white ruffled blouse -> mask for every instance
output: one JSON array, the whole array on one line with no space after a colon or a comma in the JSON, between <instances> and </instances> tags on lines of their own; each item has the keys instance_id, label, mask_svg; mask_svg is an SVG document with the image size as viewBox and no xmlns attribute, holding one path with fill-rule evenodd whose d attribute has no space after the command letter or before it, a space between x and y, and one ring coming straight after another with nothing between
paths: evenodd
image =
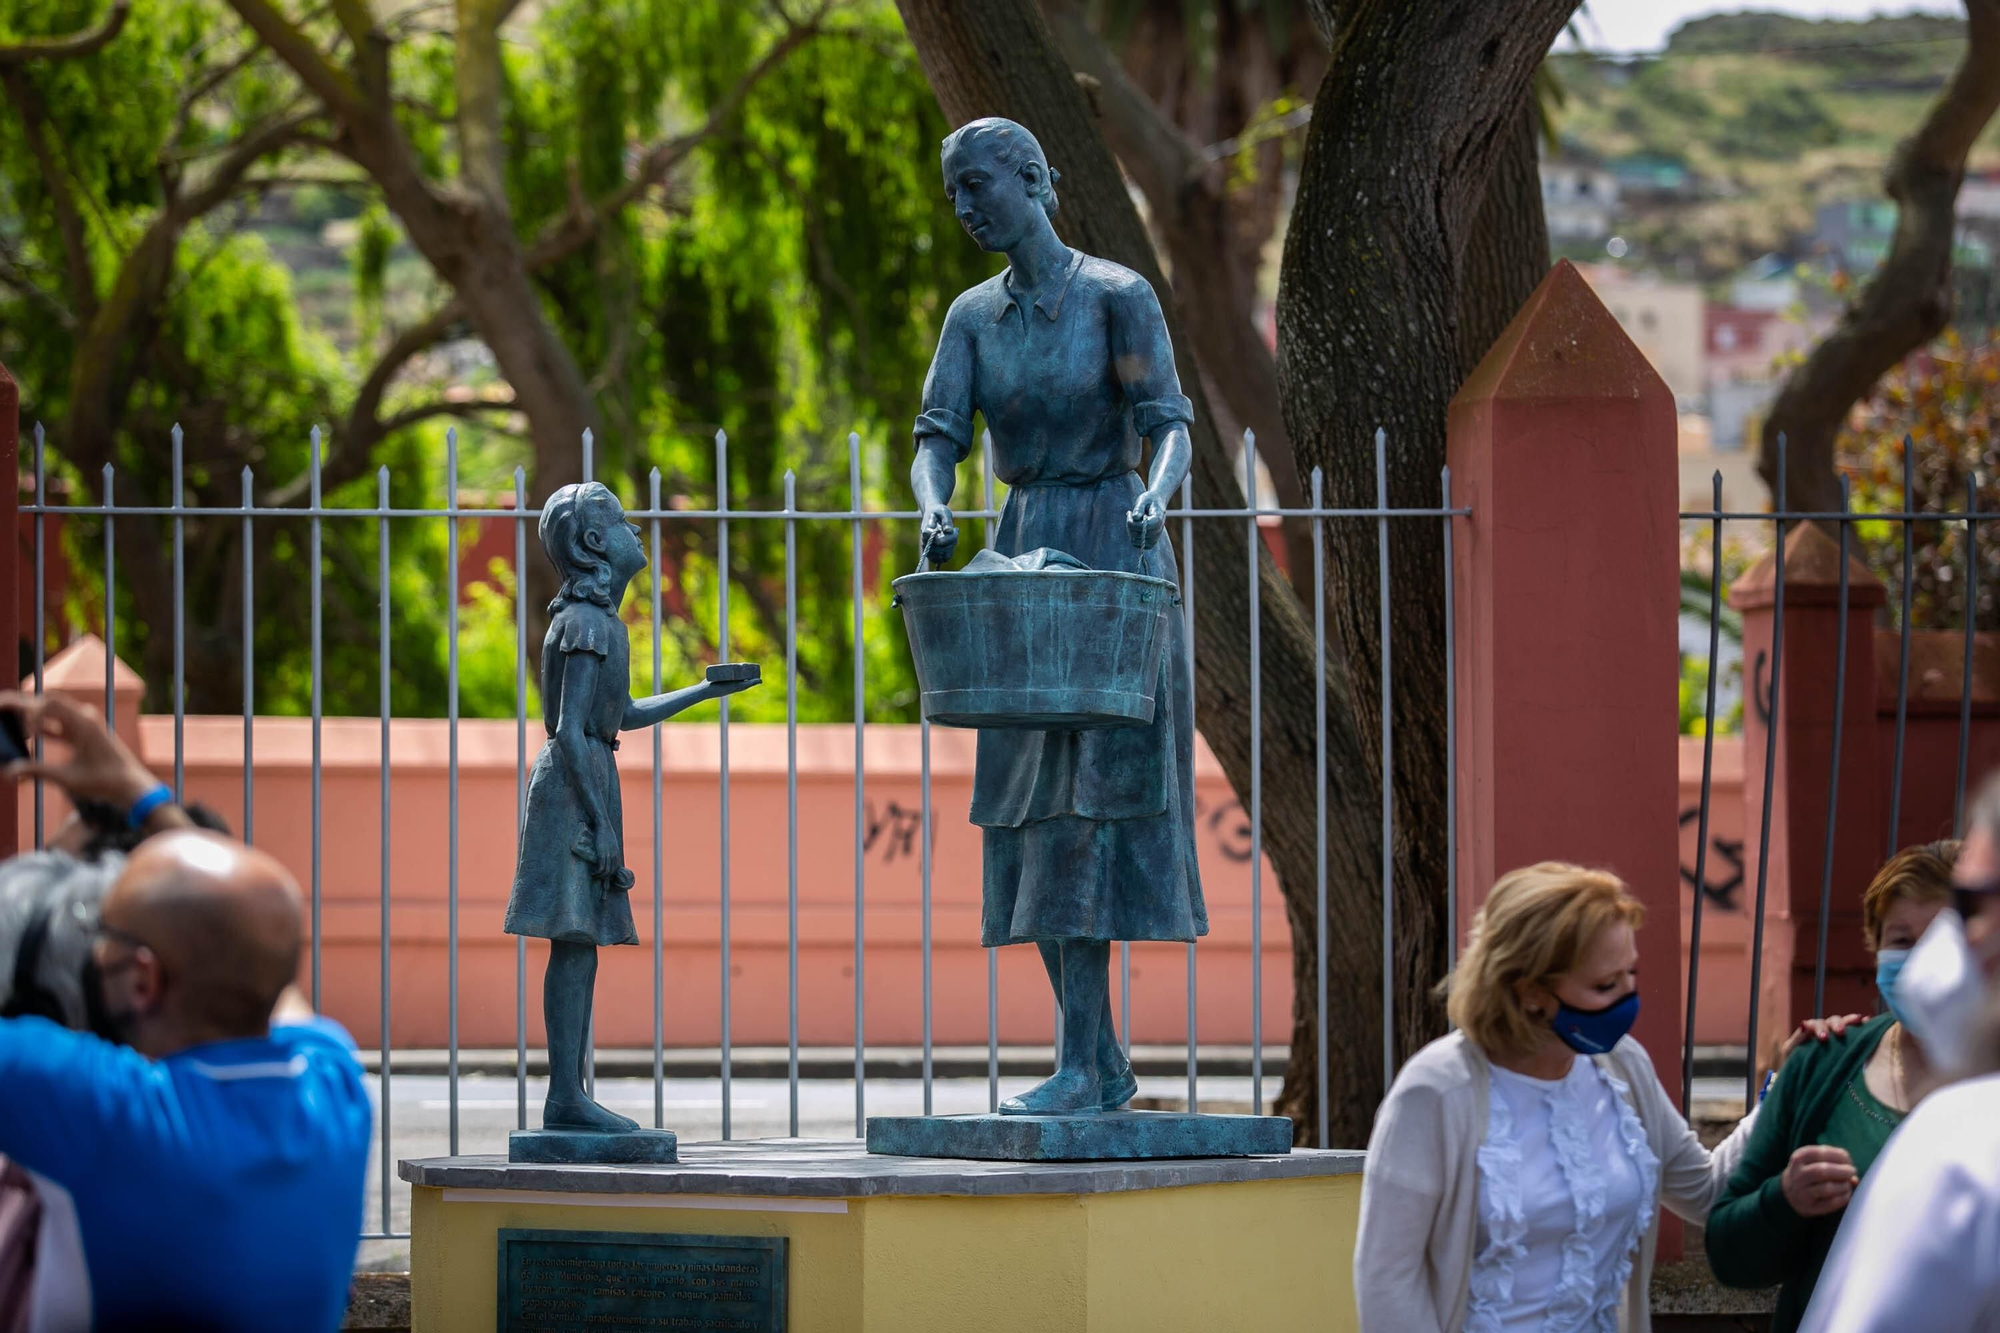
<instances>
[{"instance_id":1,"label":"white ruffled blouse","mask_svg":"<svg viewBox=\"0 0 2000 1333\"><path fill-rule=\"evenodd\" d=\"M1479 1196L1466 1333L1614 1333L1637 1251L1654 1215L1660 1164L1622 1086L1591 1059L1577 1058L1565 1079L1547 1082L1493 1066L1489 1088L1487 1134L1477 1153Z\"/></svg>"}]
</instances>

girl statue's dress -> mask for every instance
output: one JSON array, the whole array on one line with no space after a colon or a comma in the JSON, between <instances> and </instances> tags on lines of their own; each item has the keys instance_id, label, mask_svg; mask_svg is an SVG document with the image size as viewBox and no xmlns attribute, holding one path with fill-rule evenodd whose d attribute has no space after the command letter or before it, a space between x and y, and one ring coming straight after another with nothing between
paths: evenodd
<instances>
[{"instance_id":1,"label":"girl statue's dress","mask_svg":"<svg viewBox=\"0 0 2000 1333\"><path fill-rule=\"evenodd\" d=\"M619 731L629 700L629 637L625 626L610 609L588 599L563 602L552 617L541 656L540 683L547 743L537 757L530 780L521 845L558 849L562 855L520 859L503 928L513 934L599 946L639 943L629 899L630 872L623 868L621 791L615 760ZM563 701L565 667L579 653L597 659L596 685L581 722L585 759L581 771L574 770L555 741ZM589 843L581 841L578 831L592 826L582 787L592 788L619 837L618 873L607 879L592 862Z\"/></svg>"}]
</instances>

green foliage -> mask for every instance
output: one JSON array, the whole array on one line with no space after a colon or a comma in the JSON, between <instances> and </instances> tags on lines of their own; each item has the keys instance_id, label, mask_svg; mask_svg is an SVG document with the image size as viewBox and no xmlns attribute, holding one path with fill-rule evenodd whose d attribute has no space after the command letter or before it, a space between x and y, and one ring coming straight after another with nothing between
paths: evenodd
<instances>
[{"instance_id":1,"label":"green foliage","mask_svg":"<svg viewBox=\"0 0 2000 1333\"><path fill-rule=\"evenodd\" d=\"M390 255L399 236L386 210L377 202L370 204L360 216L358 237L353 256L355 297L360 340L365 345L372 344L378 335L383 315Z\"/></svg>"},{"instance_id":2,"label":"green foliage","mask_svg":"<svg viewBox=\"0 0 2000 1333\"><path fill-rule=\"evenodd\" d=\"M1836 444L1841 467L1851 482L1852 507L1859 513L1965 511L1974 483L1980 510L2000 510L1999 454L1992 443L2000 392L2000 348L1991 343L1968 347L1951 333L1935 345L1910 357L1886 375L1852 413ZM1913 594L1909 622L1916 629L1962 628L1966 609L1966 525L1962 522L1916 522L1911 524ZM1901 620L1903 536L1899 522L1856 523L1854 537L1857 553L1889 588L1892 612ZM2000 629L2000 547L1989 525L1981 525L1976 626L1982 630ZM1906 498L1904 488L1905 440L1912 442L1914 488Z\"/></svg>"},{"instance_id":3,"label":"green foliage","mask_svg":"<svg viewBox=\"0 0 2000 1333\"><path fill-rule=\"evenodd\" d=\"M807 43L757 85L728 139L702 154L669 208L635 210L588 252L544 275L550 308L585 367L607 384L599 402L608 429L598 473L612 474L628 505L646 505L656 467L664 499L717 504L716 430L728 432L728 505L735 509L782 509L785 471L793 471L800 509L906 508L907 425L945 307L956 293L993 271L993 263L960 235L937 180L936 145L947 129L889 5L872 1L843 8L839 33ZM509 181L523 223L557 214L568 202L567 162L592 193L622 180L626 147L707 115L777 35L754 8L729 4L555 4L541 17L537 56L514 65L515 113L524 141L549 142L553 151L512 156ZM852 626L848 524L796 524L801 718L827 720L851 716ZM686 615L669 616L661 647L666 685L689 682L720 653L718 543L713 523L664 523L661 541ZM730 526L731 656L761 659L771 682L783 681L783 522L737 521ZM870 715L914 718L907 652L868 653ZM870 589L869 632L900 646L902 626L881 585ZM913 524L897 524L881 566L885 577L915 567ZM651 632L644 595L633 597L635 675L650 681ZM736 700L737 717L781 719L784 692L768 687ZM847 433L859 432L865 468L861 495L849 494Z\"/></svg>"},{"instance_id":4,"label":"green foliage","mask_svg":"<svg viewBox=\"0 0 2000 1333\"><path fill-rule=\"evenodd\" d=\"M1680 657L1680 673L1678 689L1679 734L1699 737L1706 733L1707 711L1708 663L1704 656L1682 653ZM1743 703L1740 695L1725 708L1720 709L1715 728L1715 735L1739 735L1742 729ZM1732 668L1731 680L1740 679L1740 669Z\"/></svg>"},{"instance_id":5,"label":"green foliage","mask_svg":"<svg viewBox=\"0 0 2000 1333\"><path fill-rule=\"evenodd\" d=\"M1639 256L1671 256L1709 277L1727 274L1809 230L1819 203L1881 197L1881 174L1900 140L1913 132L1963 53L1963 19L1930 16L1880 17L1864 21L1807 20L1771 13L1718 14L1681 25L1660 57L1632 61L1559 53L1548 60L1565 93L1555 121L1563 143L1614 163L1644 153L1685 165L1704 186L1701 199L1656 206L1629 200L1617 227ZM1974 171L2000 167L2000 152L1988 135L1971 156Z\"/></svg>"},{"instance_id":6,"label":"green foliage","mask_svg":"<svg viewBox=\"0 0 2000 1333\"><path fill-rule=\"evenodd\" d=\"M604 425L596 470L635 508L649 504L655 470L664 506L709 508L721 490L713 434L729 432L727 502L735 509L779 509L790 470L801 510L907 507L908 424L945 307L998 265L961 236L937 181L937 143L946 129L889 0L843 0L822 33L764 75L734 118L643 199L609 218L582 252L537 274L545 310L590 378ZM116 443L119 501L162 503L172 489L167 428L186 426L188 503L238 504L242 469L303 499L311 427L338 422L375 357L413 312L434 308L446 289L412 260L372 184L278 190L264 214L229 206L186 235ZM523 242L628 180L637 153L698 127L780 35L774 9L726 0L563 0L526 12L506 43L505 178ZM285 68L264 54L232 67L252 41L220 0L139 0L124 33L97 56L29 70L74 175L102 288L162 205L162 165L204 159L299 92ZM849 717L854 653L866 659L870 717L914 719L915 686L886 581L915 566L914 523L870 525L865 640L853 643L848 522L800 522L796 528L801 717ZM0 121L0 277L0 356L24 382L24 415L50 423L52 478L82 502L100 489L62 455L75 336L64 320L63 248L50 193L11 114ZM447 706L449 587L444 520L398 519L389 524L390 686L397 713L439 715ZM378 689L378 523L334 516L322 522L323 703L329 712L373 713ZM254 588L255 688L260 709L298 714L311 704L309 524L258 520ZM687 684L722 654L716 524L661 521L664 686ZM242 682L226 678L242 626L240 521L187 520L188 626L221 669L189 682L191 707L232 707ZM390 60L400 118L422 169L443 182L456 170L452 38L432 23L397 22ZM731 523L729 657L761 660L773 685L784 679L784 522ZM458 700L464 716L512 715L517 664L513 575L486 569L458 611ZM169 629L154 575L172 546L165 523L130 517L118 521L120 654L138 660ZM446 494L442 419L394 431L374 449L395 507L438 507ZM462 493L511 494L513 468L532 463L513 421L488 417L461 425ZM100 623L102 525L80 520L62 530L78 578L69 607L81 627ZM74 31L97 17L92 0L7 0L0 30L26 36ZM343 268L286 269L332 218L360 223ZM634 633L634 689L651 688L650 587L641 576L624 609ZM435 401L444 375L423 367L393 387L384 415ZM785 693L771 686L738 700L737 716L782 718ZM373 472L324 499L331 512L375 503ZM307 154L260 164L266 175L298 162L319 176L352 168ZM848 431L859 432L864 481L857 495L848 483ZM966 466L959 506L978 507L978 456ZM324 12L307 29L330 52L342 45ZM500 388L476 370L449 387L474 394ZM308 321L296 298L309 287L322 325ZM169 681L154 678L152 707L165 706Z\"/></svg>"}]
</instances>

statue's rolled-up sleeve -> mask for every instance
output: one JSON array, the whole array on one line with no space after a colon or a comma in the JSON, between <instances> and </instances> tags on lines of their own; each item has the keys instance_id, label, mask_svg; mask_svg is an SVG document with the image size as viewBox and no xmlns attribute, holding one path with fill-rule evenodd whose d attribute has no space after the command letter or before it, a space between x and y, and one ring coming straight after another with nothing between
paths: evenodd
<instances>
[{"instance_id":1,"label":"statue's rolled-up sleeve","mask_svg":"<svg viewBox=\"0 0 2000 1333\"><path fill-rule=\"evenodd\" d=\"M947 317L923 390L923 409L915 421L913 433L919 448L928 437L939 437L952 445L954 461L963 461L971 450L972 438L974 357L972 343L959 307L955 304Z\"/></svg>"},{"instance_id":2,"label":"statue's rolled-up sleeve","mask_svg":"<svg viewBox=\"0 0 2000 1333\"><path fill-rule=\"evenodd\" d=\"M1117 372L1132 411L1134 428L1140 436L1153 437L1171 423L1192 423L1192 402L1181 393L1170 339L1158 299L1150 284L1136 277L1130 286L1117 294L1111 305L1112 351Z\"/></svg>"}]
</instances>

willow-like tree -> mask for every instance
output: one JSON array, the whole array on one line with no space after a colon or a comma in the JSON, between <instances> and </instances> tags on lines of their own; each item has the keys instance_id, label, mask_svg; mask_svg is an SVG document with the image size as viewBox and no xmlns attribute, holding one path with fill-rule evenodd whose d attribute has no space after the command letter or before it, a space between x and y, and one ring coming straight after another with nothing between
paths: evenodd
<instances>
[{"instance_id":1,"label":"willow-like tree","mask_svg":"<svg viewBox=\"0 0 2000 1333\"><path fill-rule=\"evenodd\" d=\"M984 258L930 239L953 223L920 166L944 126L887 3L859 0L786 19L730 0L547 5L504 44L499 156L511 233L476 230L469 240L528 266L529 297L506 317L540 324L576 367L600 432L599 473L642 504L658 467L665 499L715 495L713 432L729 430L732 505L778 508L785 469L798 471L801 508L847 506L846 433L861 432L873 481L887 475L886 425L921 378L943 301L987 272ZM255 465L260 503L303 500L307 427L330 423L324 485L331 505L374 502L376 468L388 465L397 506L435 506L441 498L443 419L466 416L465 486L506 494L516 462L542 492L580 464L578 435L549 428L502 363L495 393L468 401L425 364L424 349L485 333L443 271L399 262L396 301L385 301L388 255L406 253L392 194L346 150L315 92L220 0L146 8L115 41L32 88L51 104L51 134L65 146L45 180L29 152L6 153L0 240L20 242L0 276L0 348L52 426L59 472L94 486L102 460L118 463L122 500L157 503L167 492L165 436L173 420L187 424L190 503L235 505L242 465ZM103 266L160 220L162 164L220 151L236 115L302 116L294 140L249 162L234 200L278 199L310 184L363 216L357 263L364 335L346 356L299 323L284 272L245 229L248 210L224 209L168 252L175 278L130 308L162 334L128 340L134 388L102 458L72 449L73 423L94 403L66 391L84 343L61 285L66 241L57 185L71 191L85 250ZM460 31L425 10L400 12L370 30L387 48L394 126L430 189L458 206ZM240 700L237 523L189 521L189 706L224 711ZM851 652L845 524L800 525L803 716L847 716ZM442 524L396 524L393 598L398 712L443 711ZM327 707L373 710L374 524L327 523ZM259 703L296 708L308 685L300 524L259 523ZM157 707L167 700L171 569L160 524L120 521L121 647L144 643ZM781 525L736 524L734 652L781 657ZM670 675L715 655L713 527L667 522L664 534L687 612L664 647ZM512 712L512 607L486 597L467 610L461 663L466 713ZM913 704L895 616L869 618L871 715L907 717ZM345 31L324 16L286 29L313 38L336 73L352 63ZM50 36L81 28L86 4L51 0ZM177 125L177 99L199 95L217 104ZM0 144L16 143L27 121L0 117ZM557 476L540 475L547 440L559 442ZM95 564L95 531L79 525L84 563ZM777 691L739 712L784 706ZM107 271L90 288L123 290Z\"/></svg>"}]
</instances>

